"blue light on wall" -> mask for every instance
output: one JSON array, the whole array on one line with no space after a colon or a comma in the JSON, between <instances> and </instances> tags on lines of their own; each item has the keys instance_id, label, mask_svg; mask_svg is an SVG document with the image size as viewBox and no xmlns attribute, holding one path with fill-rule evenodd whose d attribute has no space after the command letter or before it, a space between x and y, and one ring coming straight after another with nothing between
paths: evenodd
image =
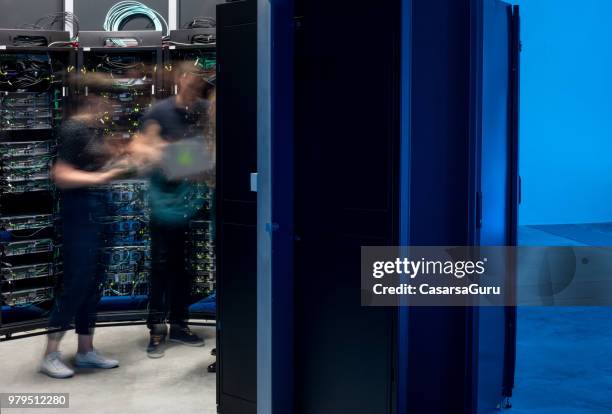
<instances>
[{"instance_id":1,"label":"blue light on wall","mask_svg":"<svg viewBox=\"0 0 612 414\"><path fill-rule=\"evenodd\" d=\"M605 222L612 222L612 24L612 0L519 0L514 3L521 5L523 51L522 55L520 168L523 181L523 201L520 211L520 223L524 225Z\"/></svg>"}]
</instances>

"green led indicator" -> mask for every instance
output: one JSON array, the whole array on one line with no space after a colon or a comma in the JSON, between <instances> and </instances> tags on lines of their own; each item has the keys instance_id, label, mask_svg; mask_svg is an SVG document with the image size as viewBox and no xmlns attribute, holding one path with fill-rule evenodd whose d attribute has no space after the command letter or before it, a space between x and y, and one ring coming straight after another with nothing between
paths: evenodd
<instances>
[{"instance_id":1,"label":"green led indicator","mask_svg":"<svg viewBox=\"0 0 612 414\"><path fill-rule=\"evenodd\" d=\"M193 156L188 150L184 149L179 153L178 161L180 165L185 166L189 166L194 163L193 162Z\"/></svg>"}]
</instances>

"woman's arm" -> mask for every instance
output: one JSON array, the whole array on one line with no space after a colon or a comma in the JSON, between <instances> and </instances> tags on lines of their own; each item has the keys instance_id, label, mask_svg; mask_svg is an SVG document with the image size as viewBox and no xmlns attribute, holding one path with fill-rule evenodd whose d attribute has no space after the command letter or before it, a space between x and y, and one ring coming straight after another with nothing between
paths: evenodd
<instances>
[{"instance_id":1,"label":"woman's arm","mask_svg":"<svg viewBox=\"0 0 612 414\"><path fill-rule=\"evenodd\" d=\"M138 169L139 173L145 174L160 164L162 159L164 150L167 144L160 135L162 129L157 122L149 120L139 133L134 134L127 148L128 159L130 163Z\"/></svg>"},{"instance_id":2,"label":"woman's arm","mask_svg":"<svg viewBox=\"0 0 612 414\"><path fill-rule=\"evenodd\" d=\"M69 163L59 160L53 165L52 176L57 186L61 189L69 189L85 187L103 184L108 182L124 173L124 169L117 168L101 172L89 172L77 169Z\"/></svg>"}]
</instances>

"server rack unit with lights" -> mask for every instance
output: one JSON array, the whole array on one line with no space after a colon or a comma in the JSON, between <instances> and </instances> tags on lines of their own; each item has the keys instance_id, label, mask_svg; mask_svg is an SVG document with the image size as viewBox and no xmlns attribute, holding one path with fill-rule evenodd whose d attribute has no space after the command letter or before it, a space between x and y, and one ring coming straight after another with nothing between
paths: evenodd
<instances>
[{"instance_id":1,"label":"server rack unit with lights","mask_svg":"<svg viewBox=\"0 0 612 414\"><path fill-rule=\"evenodd\" d=\"M1 314L0 319L0 334L5 335L44 327L53 303L54 292L61 283L62 269L60 224L58 220L59 195L51 179L50 172L57 148L58 130L69 109L68 100L72 90L70 77L75 72L75 56L67 31L39 31L4 29L0 31L0 287Z\"/></svg>"},{"instance_id":2,"label":"server rack unit with lights","mask_svg":"<svg viewBox=\"0 0 612 414\"><path fill-rule=\"evenodd\" d=\"M134 133L138 131L140 118L161 95L163 58L160 32L150 31L130 32L80 31L79 36L79 46L77 50L78 83L76 93L81 96L95 95L104 100L106 111L99 115L101 120L100 131L107 143L120 150L129 143ZM141 320L146 317L150 264L150 241L148 231L148 182L144 179L113 182L106 186L106 198L107 211L103 215L94 219L104 223L104 247L100 255L100 263L104 276L98 321L109 321Z\"/></svg>"}]
</instances>

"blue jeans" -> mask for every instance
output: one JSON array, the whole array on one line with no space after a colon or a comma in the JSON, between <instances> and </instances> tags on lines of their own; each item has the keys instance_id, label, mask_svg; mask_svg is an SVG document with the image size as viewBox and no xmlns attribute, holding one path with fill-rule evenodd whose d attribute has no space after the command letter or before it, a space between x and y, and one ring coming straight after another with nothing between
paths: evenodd
<instances>
[{"instance_id":1,"label":"blue jeans","mask_svg":"<svg viewBox=\"0 0 612 414\"><path fill-rule=\"evenodd\" d=\"M185 324L189 316L188 309L189 305L191 284L190 275L186 268L188 229L188 223L170 224L157 222L152 220L150 226L152 262L150 285L148 326L152 333L165 333L165 327L161 332L157 332L158 325L163 324L167 321L172 324Z\"/></svg>"},{"instance_id":2,"label":"blue jeans","mask_svg":"<svg viewBox=\"0 0 612 414\"><path fill-rule=\"evenodd\" d=\"M63 265L64 269L62 283L60 289L56 294L54 306L49 323L50 328L67 330L74 318L76 333L80 335L92 335L96 320L96 308L101 297L101 285L103 281L103 276L99 269L99 250L102 245L101 234L102 226L92 218L102 216L105 210L104 198L102 193L94 190L84 189L64 191L61 197L61 213L63 236Z\"/></svg>"}]
</instances>

